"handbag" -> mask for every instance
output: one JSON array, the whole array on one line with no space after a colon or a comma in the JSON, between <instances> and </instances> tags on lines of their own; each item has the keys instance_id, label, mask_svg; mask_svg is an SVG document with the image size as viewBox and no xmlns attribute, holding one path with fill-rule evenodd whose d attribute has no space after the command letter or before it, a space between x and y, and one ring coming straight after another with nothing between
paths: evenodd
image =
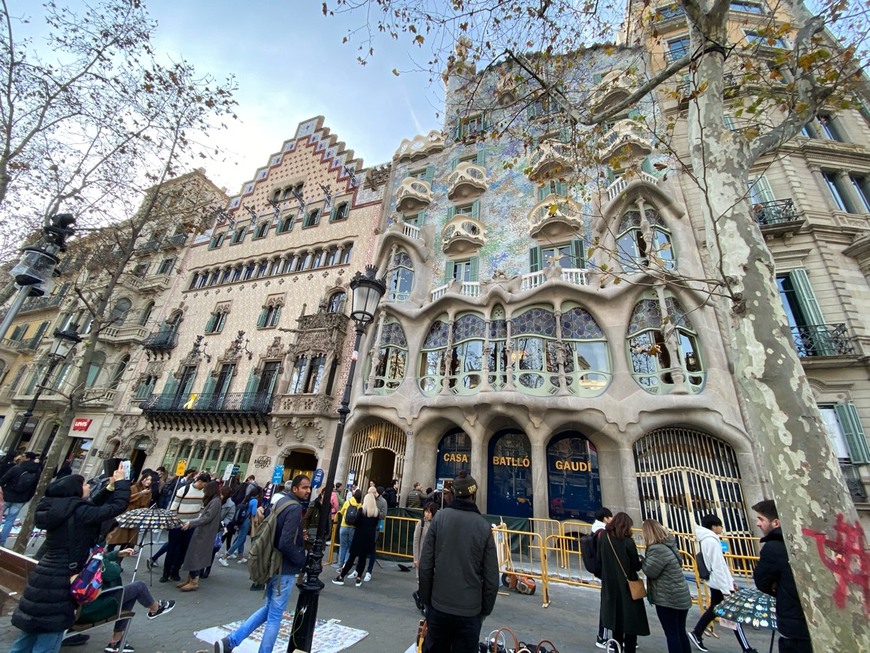
<instances>
[{"instance_id":1,"label":"handbag","mask_svg":"<svg viewBox=\"0 0 870 653\"><path fill-rule=\"evenodd\" d=\"M103 547L98 546L93 548L86 563L81 572L71 577L70 584L70 594L77 604L82 605L89 603L96 599L101 592L103 579Z\"/></svg>"},{"instance_id":2,"label":"handbag","mask_svg":"<svg viewBox=\"0 0 870 653\"><path fill-rule=\"evenodd\" d=\"M479 643L479 653L517 653L520 649L520 644L518 639L511 629L507 627L504 627L499 629L491 631L484 641ZM513 647L509 648L505 633L509 634L513 640Z\"/></svg>"},{"instance_id":3,"label":"handbag","mask_svg":"<svg viewBox=\"0 0 870 653\"><path fill-rule=\"evenodd\" d=\"M421 653L427 632L428 628L428 624L426 618L422 618L419 622L416 644L415 649L416 653Z\"/></svg>"},{"instance_id":4,"label":"handbag","mask_svg":"<svg viewBox=\"0 0 870 653\"><path fill-rule=\"evenodd\" d=\"M626 579L631 597L634 600L642 599L647 596L647 591L643 581L641 580L630 580L616 552L609 534L608 533L607 537L617 562L622 572Z\"/></svg>"}]
</instances>

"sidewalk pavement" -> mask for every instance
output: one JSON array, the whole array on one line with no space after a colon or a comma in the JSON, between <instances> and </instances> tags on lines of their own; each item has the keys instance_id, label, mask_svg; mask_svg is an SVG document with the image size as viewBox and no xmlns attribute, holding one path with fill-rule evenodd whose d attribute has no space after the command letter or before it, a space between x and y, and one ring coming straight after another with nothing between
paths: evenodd
<instances>
[{"instance_id":1,"label":"sidewalk pavement","mask_svg":"<svg viewBox=\"0 0 870 653\"><path fill-rule=\"evenodd\" d=\"M138 653L193 653L213 650L211 645L199 641L192 635L195 631L245 618L262 605L263 592L250 591L246 566L232 562L227 569L215 564L210 578L201 581L199 591L180 593L173 583L158 583L161 568L154 568L152 591L156 599L174 599L178 603L172 612L153 621L147 620L145 608L137 607L128 639ZM368 631L368 636L346 650L350 653L403 653L414 641L420 616L410 595L416 586L413 572L401 572L395 562L382 561L375 568L372 581L357 589L351 580L342 588L329 583L336 571L329 566L320 577L327 584L321 594L318 619L339 619L343 625ZM505 592L498 596L493 614L484 621L482 636L502 626L509 626L522 641L535 644L544 639L552 640L560 653L594 653L598 619L599 591L551 583L551 606L543 609L539 592L531 596ZM651 636L640 638L639 647L643 653L666 653L667 647L653 607L648 606ZM709 637L705 639L711 653L739 653L739 647L732 633L719 626L720 639ZM108 640L111 626L105 626L92 633L91 641L85 646L62 649L62 653L100 653ZM0 650L8 650L18 633L5 615L0 621ZM748 640L762 653L768 651L771 631L748 629ZM698 608L693 607L689 614L689 627L699 618ZM144 569L144 558L137 578L149 582L149 573ZM287 611L294 609L299 590L294 589ZM132 576L132 566L125 560L125 581Z\"/></svg>"}]
</instances>

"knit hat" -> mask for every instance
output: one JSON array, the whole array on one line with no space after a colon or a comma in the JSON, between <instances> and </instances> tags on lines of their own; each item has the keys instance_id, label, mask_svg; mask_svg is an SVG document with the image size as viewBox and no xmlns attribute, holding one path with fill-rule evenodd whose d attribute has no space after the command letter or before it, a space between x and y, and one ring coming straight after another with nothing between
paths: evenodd
<instances>
[{"instance_id":1,"label":"knit hat","mask_svg":"<svg viewBox=\"0 0 870 653\"><path fill-rule=\"evenodd\" d=\"M477 483L475 479L469 475L464 477L457 477L453 482L453 492L457 498L466 498L470 497L476 493L478 489Z\"/></svg>"},{"instance_id":2,"label":"knit hat","mask_svg":"<svg viewBox=\"0 0 870 653\"><path fill-rule=\"evenodd\" d=\"M45 497L52 497L61 498L68 497L83 497L84 476L73 474L55 480L46 488Z\"/></svg>"}]
</instances>

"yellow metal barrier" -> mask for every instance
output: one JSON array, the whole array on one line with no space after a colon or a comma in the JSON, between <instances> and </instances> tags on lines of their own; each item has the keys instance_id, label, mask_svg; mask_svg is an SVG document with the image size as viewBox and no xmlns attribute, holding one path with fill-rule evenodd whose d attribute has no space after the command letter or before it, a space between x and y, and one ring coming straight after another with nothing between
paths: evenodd
<instances>
[{"instance_id":1,"label":"yellow metal barrier","mask_svg":"<svg viewBox=\"0 0 870 653\"><path fill-rule=\"evenodd\" d=\"M583 567L580 541L577 537L554 534L546 538L544 542L544 547L548 557L553 562L547 566L548 574L548 584L550 580L576 586L592 587L600 589L600 581Z\"/></svg>"},{"instance_id":2,"label":"yellow metal barrier","mask_svg":"<svg viewBox=\"0 0 870 653\"><path fill-rule=\"evenodd\" d=\"M384 532L378 536L376 552L380 554L409 559L413 560L413 532L420 519L416 518L393 516L388 516L385 521ZM333 564L337 559L339 544L339 524L333 524L327 558L324 564Z\"/></svg>"},{"instance_id":3,"label":"yellow metal barrier","mask_svg":"<svg viewBox=\"0 0 870 653\"><path fill-rule=\"evenodd\" d=\"M542 600L542 607L548 607L550 603L549 594L549 585L547 565L547 557L540 534L532 532L509 530L503 524L493 528L493 535L495 541L499 564L499 569L502 574L516 574L530 577L540 582L540 589Z\"/></svg>"}]
</instances>

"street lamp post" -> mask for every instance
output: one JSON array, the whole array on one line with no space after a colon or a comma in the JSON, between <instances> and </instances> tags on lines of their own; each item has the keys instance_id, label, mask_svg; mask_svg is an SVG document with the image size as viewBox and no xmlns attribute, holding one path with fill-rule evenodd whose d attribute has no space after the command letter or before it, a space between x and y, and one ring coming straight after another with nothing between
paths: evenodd
<instances>
[{"instance_id":1,"label":"street lamp post","mask_svg":"<svg viewBox=\"0 0 870 653\"><path fill-rule=\"evenodd\" d=\"M77 325L73 324L62 331L54 330L54 340L49 355L49 365L41 381L35 390L34 395L22 416L20 424L16 430L6 455L6 462L14 459L15 453L25 432L27 422L33 415L34 410L45 386L47 386L56 367L59 363L65 360L70 353L81 340L77 332Z\"/></svg>"},{"instance_id":2,"label":"street lamp post","mask_svg":"<svg viewBox=\"0 0 870 653\"><path fill-rule=\"evenodd\" d=\"M339 456L349 409L351 391L362 338L366 327L373 320L379 302L386 290L386 284L375 276L377 271L374 266L367 266L364 274L358 272L350 282L350 287L353 293L351 316L355 324L355 342L342 399L338 412L339 417L329 465L324 484L324 493L333 491ZM319 594L325 584L318 579L323 569L324 543L331 526L329 504L330 496L321 495L321 508L317 534L312 551L308 556L303 581L297 585L300 590L287 650L290 653L297 650L311 652L319 600Z\"/></svg>"},{"instance_id":3,"label":"street lamp post","mask_svg":"<svg viewBox=\"0 0 870 653\"><path fill-rule=\"evenodd\" d=\"M57 254L66 250L66 238L74 233L72 226L76 219L70 214L59 214L52 216L50 225L43 228L43 235L37 245L23 248L19 262L9 271L19 289L14 301L0 324L0 337L5 337L6 332L27 298L31 296L37 297L50 294L55 285L53 278L59 260Z\"/></svg>"}]
</instances>

